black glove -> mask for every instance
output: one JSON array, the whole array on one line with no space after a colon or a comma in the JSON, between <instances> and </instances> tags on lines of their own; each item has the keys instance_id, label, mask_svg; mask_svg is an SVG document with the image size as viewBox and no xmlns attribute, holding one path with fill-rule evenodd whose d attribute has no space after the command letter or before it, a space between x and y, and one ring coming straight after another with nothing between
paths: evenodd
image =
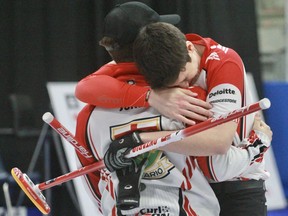
<instances>
[{"instance_id":1,"label":"black glove","mask_svg":"<svg viewBox=\"0 0 288 216\"><path fill-rule=\"evenodd\" d=\"M107 169L111 172L115 171L116 170L122 169L132 164L132 159L130 158L125 158L125 154L127 153L133 148L142 144L143 144L138 132L134 132L121 138L113 141L111 142L109 147L107 151L104 156L104 162Z\"/></svg>"},{"instance_id":2,"label":"black glove","mask_svg":"<svg viewBox=\"0 0 288 216\"><path fill-rule=\"evenodd\" d=\"M129 166L125 168L120 170L116 170L116 173L119 180L118 191L118 195L116 201L116 205L118 209L120 209L123 214L126 214L125 211L134 209L140 206L140 181L144 170L146 165L147 158L145 158L138 164L133 160L132 164Z\"/></svg>"}]
</instances>

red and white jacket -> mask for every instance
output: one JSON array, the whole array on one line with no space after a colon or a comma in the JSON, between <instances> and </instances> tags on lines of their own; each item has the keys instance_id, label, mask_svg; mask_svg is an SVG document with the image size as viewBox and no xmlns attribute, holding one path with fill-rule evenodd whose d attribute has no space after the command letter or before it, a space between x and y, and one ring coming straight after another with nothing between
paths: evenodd
<instances>
[{"instance_id":1,"label":"red and white jacket","mask_svg":"<svg viewBox=\"0 0 288 216\"><path fill-rule=\"evenodd\" d=\"M133 211L128 215L144 215L147 213L153 213L161 215L173 215L194 216L198 215L215 216L219 214L219 208L217 199L207 181L201 171L196 164L194 157L187 156L179 154L156 150L149 152L148 158L148 164L145 169L141 182L145 184L145 188L141 193L140 206L137 210L137 214ZM177 130L185 127L183 124L169 119L161 115L152 107L145 108L131 107L112 109L107 109L95 107L88 105L78 114L76 136L92 154L95 161L103 159L104 155L108 148L112 140L122 136L135 130ZM116 215L115 199L117 196L118 179L115 173L111 173L105 169L86 175L84 179L85 187L99 209L105 215ZM79 167L87 165L93 162L84 158L78 154L79 158Z\"/></svg>"}]
</instances>

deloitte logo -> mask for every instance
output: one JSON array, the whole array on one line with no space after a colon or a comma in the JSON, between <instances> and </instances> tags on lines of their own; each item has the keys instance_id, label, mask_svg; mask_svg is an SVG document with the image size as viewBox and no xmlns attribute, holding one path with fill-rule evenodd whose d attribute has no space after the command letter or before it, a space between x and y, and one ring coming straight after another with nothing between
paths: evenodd
<instances>
[{"instance_id":1,"label":"deloitte logo","mask_svg":"<svg viewBox=\"0 0 288 216\"><path fill-rule=\"evenodd\" d=\"M222 90L218 90L215 92L213 92L209 94L209 98L211 98L211 97L223 94L230 94L234 95L235 94L235 90L223 88Z\"/></svg>"}]
</instances>

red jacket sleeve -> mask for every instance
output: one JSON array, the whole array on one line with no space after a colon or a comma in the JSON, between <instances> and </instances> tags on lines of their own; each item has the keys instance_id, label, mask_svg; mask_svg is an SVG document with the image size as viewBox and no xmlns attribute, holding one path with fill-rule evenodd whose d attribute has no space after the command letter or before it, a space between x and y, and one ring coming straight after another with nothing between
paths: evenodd
<instances>
[{"instance_id":1,"label":"red jacket sleeve","mask_svg":"<svg viewBox=\"0 0 288 216\"><path fill-rule=\"evenodd\" d=\"M92 74L87 77L81 80L77 85L75 91L75 96L81 101L95 106L99 106L105 108L113 108L134 106L145 107L150 106L146 100L146 95L149 89L148 87L132 85L126 83L108 75L98 75ZM101 89L101 91L98 90Z\"/></svg>"}]
</instances>

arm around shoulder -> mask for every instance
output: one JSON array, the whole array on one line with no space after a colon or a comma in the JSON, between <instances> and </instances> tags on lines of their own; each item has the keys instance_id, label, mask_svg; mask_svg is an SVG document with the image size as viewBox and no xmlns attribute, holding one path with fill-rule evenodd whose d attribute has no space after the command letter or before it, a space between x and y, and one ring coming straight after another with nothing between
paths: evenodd
<instances>
[{"instance_id":1,"label":"arm around shoulder","mask_svg":"<svg viewBox=\"0 0 288 216\"><path fill-rule=\"evenodd\" d=\"M75 96L81 101L89 104L106 108L116 108L134 106L146 107L150 105L148 103L145 99L149 88L143 86L131 85L123 81L117 80L116 78L106 75L98 75L94 73L86 77L77 83L75 91Z\"/></svg>"}]
</instances>

